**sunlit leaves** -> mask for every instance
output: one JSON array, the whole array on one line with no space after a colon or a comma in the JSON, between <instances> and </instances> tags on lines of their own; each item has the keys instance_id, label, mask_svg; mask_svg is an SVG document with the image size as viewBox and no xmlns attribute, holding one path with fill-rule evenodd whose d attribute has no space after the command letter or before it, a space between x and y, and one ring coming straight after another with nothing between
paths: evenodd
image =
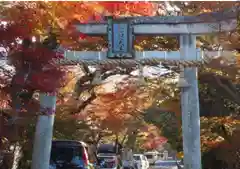
<instances>
[{"instance_id":1,"label":"sunlit leaves","mask_svg":"<svg viewBox=\"0 0 240 169\"><path fill-rule=\"evenodd\" d=\"M92 111L106 122L105 126L106 125L113 127L112 129L116 131L121 131L124 124L128 120L135 116L138 116L139 113L149 105L148 101L147 94L141 93L141 91L134 86L129 86L127 85L124 87L119 88L116 92L110 93L101 94L93 103L94 104L88 106L90 107L85 111Z\"/></svg>"},{"instance_id":2,"label":"sunlit leaves","mask_svg":"<svg viewBox=\"0 0 240 169\"><path fill-rule=\"evenodd\" d=\"M46 34L50 28L58 34L62 44L72 48L78 48L79 44L79 38L83 38L82 37L81 33L76 31L72 26L73 22L77 23L85 23L91 21L102 21L106 15L113 15L117 17L121 15L127 16L132 15L154 15L157 7L157 5L153 3L149 2L11 2L12 7L3 7L1 14L7 22L11 21L13 23L12 30L9 28L8 34L11 32L13 38L14 37L30 36L34 35L38 37L43 38ZM10 37L5 37L4 39L9 38ZM10 36L6 34L1 34L4 35ZM90 40L91 38L87 38Z\"/></svg>"},{"instance_id":3,"label":"sunlit leaves","mask_svg":"<svg viewBox=\"0 0 240 169\"><path fill-rule=\"evenodd\" d=\"M224 141L225 141L229 142L233 134L233 133L236 129L236 128L240 123L240 121L235 119L230 116L226 116L228 117L215 117L211 118L203 117L201 119L201 136L203 152L204 151L210 150L209 149L217 146ZM225 129L227 133L224 133L222 126L223 124Z\"/></svg>"}]
</instances>

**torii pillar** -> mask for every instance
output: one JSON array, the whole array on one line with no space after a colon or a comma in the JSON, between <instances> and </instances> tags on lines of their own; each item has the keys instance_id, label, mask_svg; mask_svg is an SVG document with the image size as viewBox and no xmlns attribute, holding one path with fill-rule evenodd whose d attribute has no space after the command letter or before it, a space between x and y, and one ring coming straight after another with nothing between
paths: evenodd
<instances>
[{"instance_id":1,"label":"torii pillar","mask_svg":"<svg viewBox=\"0 0 240 169\"><path fill-rule=\"evenodd\" d=\"M197 67L193 67L191 68L184 68L183 72L183 77L186 82L186 85L179 86L181 91L181 100L182 118L183 140L184 160L184 169L201 169L201 155L200 132L200 122L199 101L199 97L198 84L197 73L198 75ZM185 60L192 57L196 54L196 35L180 35L180 51L181 59Z\"/></svg>"}]
</instances>

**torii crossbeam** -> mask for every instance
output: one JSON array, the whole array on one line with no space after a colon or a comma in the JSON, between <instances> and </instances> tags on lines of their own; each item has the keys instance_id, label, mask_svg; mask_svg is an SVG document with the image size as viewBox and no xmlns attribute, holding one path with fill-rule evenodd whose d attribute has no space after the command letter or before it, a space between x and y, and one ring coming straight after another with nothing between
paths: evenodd
<instances>
[{"instance_id":1,"label":"torii crossbeam","mask_svg":"<svg viewBox=\"0 0 240 169\"><path fill-rule=\"evenodd\" d=\"M108 35L108 52L87 51L89 52L71 51L65 53L65 58L67 59L61 61L62 64L74 64L78 63L97 64L100 62L104 64L118 64L119 59L121 59L121 63L125 61L125 65L129 62L142 63L146 61L157 64L161 61L172 64L174 63L181 64L185 67L181 75L182 79L180 79L186 83L180 83L181 91L181 102L182 114L183 136L184 162L184 169L201 169L200 131L199 101L197 75L197 70L196 66L204 60L206 55L209 57L216 56L217 52L200 51L200 50L196 48L196 35L229 31L236 29L238 25L237 19L238 15L238 8L232 8L232 9L216 13L208 13L197 16L176 16L154 17L138 17L114 19L110 17L105 21L101 22L95 22L84 24L77 24L76 27L78 31L91 36ZM136 52L133 48L133 44L134 36L138 35L173 35L178 37L180 42L180 51L165 52L155 51L150 51ZM52 130L52 119L47 119L49 120L43 119L42 124L38 126L38 130L46 132L43 136L41 132L35 136L35 140L40 140L35 143L38 148L34 151L35 155L33 161L37 165L33 165L32 169L47 169L49 162L45 162L43 161L50 158L50 153L49 146L45 148L47 144L51 144L51 140L50 138ZM49 131L42 130L47 127ZM42 103L46 105L46 101Z\"/></svg>"}]
</instances>

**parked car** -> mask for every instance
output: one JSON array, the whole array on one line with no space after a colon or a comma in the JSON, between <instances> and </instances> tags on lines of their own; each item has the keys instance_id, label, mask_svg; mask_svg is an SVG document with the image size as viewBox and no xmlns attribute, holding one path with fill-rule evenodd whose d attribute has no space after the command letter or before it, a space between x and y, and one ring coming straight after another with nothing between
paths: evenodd
<instances>
[{"instance_id":1,"label":"parked car","mask_svg":"<svg viewBox=\"0 0 240 169\"><path fill-rule=\"evenodd\" d=\"M119 169L121 165L122 160L120 156L120 151L122 151L118 148L120 147L116 147L115 144L100 144L97 149L98 164L100 165L100 168L117 168Z\"/></svg>"},{"instance_id":2,"label":"parked car","mask_svg":"<svg viewBox=\"0 0 240 169\"><path fill-rule=\"evenodd\" d=\"M181 161L169 160L158 160L156 161L154 166L151 167L154 169L179 169L179 167L183 167L181 163Z\"/></svg>"},{"instance_id":3,"label":"parked car","mask_svg":"<svg viewBox=\"0 0 240 169\"><path fill-rule=\"evenodd\" d=\"M103 154L99 154L97 155L99 166L100 169L117 169L119 164L118 158L117 155L110 154L106 154L102 153Z\"/></svg>"},{"instance_id":4,"label":"parked car","mask_svg":"<svg viewBox=\"0 0 240 169\"><path fill-rule=\"evenodd\" d=\"M132 149L128 148L124 148L123 147L121 156L122 158L122 163L123 169L132 169L136 168L134 164L134 161Z\"/></svg>"},{"instance_id":5,"label":"parked car","mask_svg":"<svg viewBox=\"0 0 240 169\"><path fill-rule=\"evenodd\" d=\"M150 152L145 152L144 154L146 157L149 163L149 165L154 165L154 164L158 159L160 153L156 151L152 151Z\"/></svg>"},{"instance_id":6,"label":"parked car","mask_svg":"<svg viewBox=\"0 0 240 169\"><path fill-rule=\"evenodd\" d=\"M134 154L133 156L135 165L137 166L137 169L148 169L149 167L149 163L146 157L147 156L145 156L142 154Z\"/></svg>"},{"instance_id":7,"label":"parked car","mask_svg":"<svg viewBox=\"0 0 240 169\"><path fill-rule=\"evenodd\" d=\"M89 158L88 145L85 143L80 141L60 140L54 140L56 141L52 141L52 145L50 161L50 168L53 169L88 169L90 165Z\"/></svg>"},{"instance_id":8,"label":"parked car","mask_svg":"<svg viewBox=\"0 0 240 169\"><path fill-rule=\"evenodd\" d=\"M117 153L116 146L113 144L100 144L97 149L97 154L116 154Z\"/></svg>"}]
</instances>

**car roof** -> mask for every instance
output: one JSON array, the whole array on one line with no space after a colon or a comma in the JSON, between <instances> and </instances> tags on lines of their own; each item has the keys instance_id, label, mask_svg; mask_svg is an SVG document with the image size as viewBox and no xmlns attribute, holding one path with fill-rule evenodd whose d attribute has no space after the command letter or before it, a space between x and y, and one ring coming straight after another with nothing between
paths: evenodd
<instances>
[{"instance_id":1,"label":"car roof","mask_svg":"<svg viewBox=\"0 0 240 169\"><path fill-rule=\"evenodd\" d=\"M117 155L111 154L107 154L101 153L96 156L101 157L117 157Z\"/></svg>"},{"instance_id":2,"label":"car roof","mask_svg":"<svg viewBox=\"0 0 240 169\"><path fill-rule=\"evenodd\" d=\"M103 148L108 147L115 148L115 145L113 144L100 144L99 143L98 148Z\"/></svg>"},{"instance_id":3,"label":"car roof","mask_svg":"<svg viewBox=\"0 0 240 169\"><path fill-rule=\"evenodd\" d=\"M83 141L71 140L53 140L52 143L53 145L59 143L73 144L77 145L81 145L85 147L89 146L84 142Z\"/></svg>"},{"instance_id":4,"label":"car roof","mask_svg":"<svg viewBox=\"0 0 240 169\"><path fill-rule=\"evenodd\" d=\"M142 154L134 154L134 156L145 156Z\"/></svg>"},{"instance_id":5,"label":"car roof","mask_svg":"<svg viewBox=\"0 0 240 169\"><path fill-rule=\"evenodd\" d=\"M156 151L152 151L150 152L146 152L143 154L158 154L160 153Z\"/></svg>"}]
</instances>

